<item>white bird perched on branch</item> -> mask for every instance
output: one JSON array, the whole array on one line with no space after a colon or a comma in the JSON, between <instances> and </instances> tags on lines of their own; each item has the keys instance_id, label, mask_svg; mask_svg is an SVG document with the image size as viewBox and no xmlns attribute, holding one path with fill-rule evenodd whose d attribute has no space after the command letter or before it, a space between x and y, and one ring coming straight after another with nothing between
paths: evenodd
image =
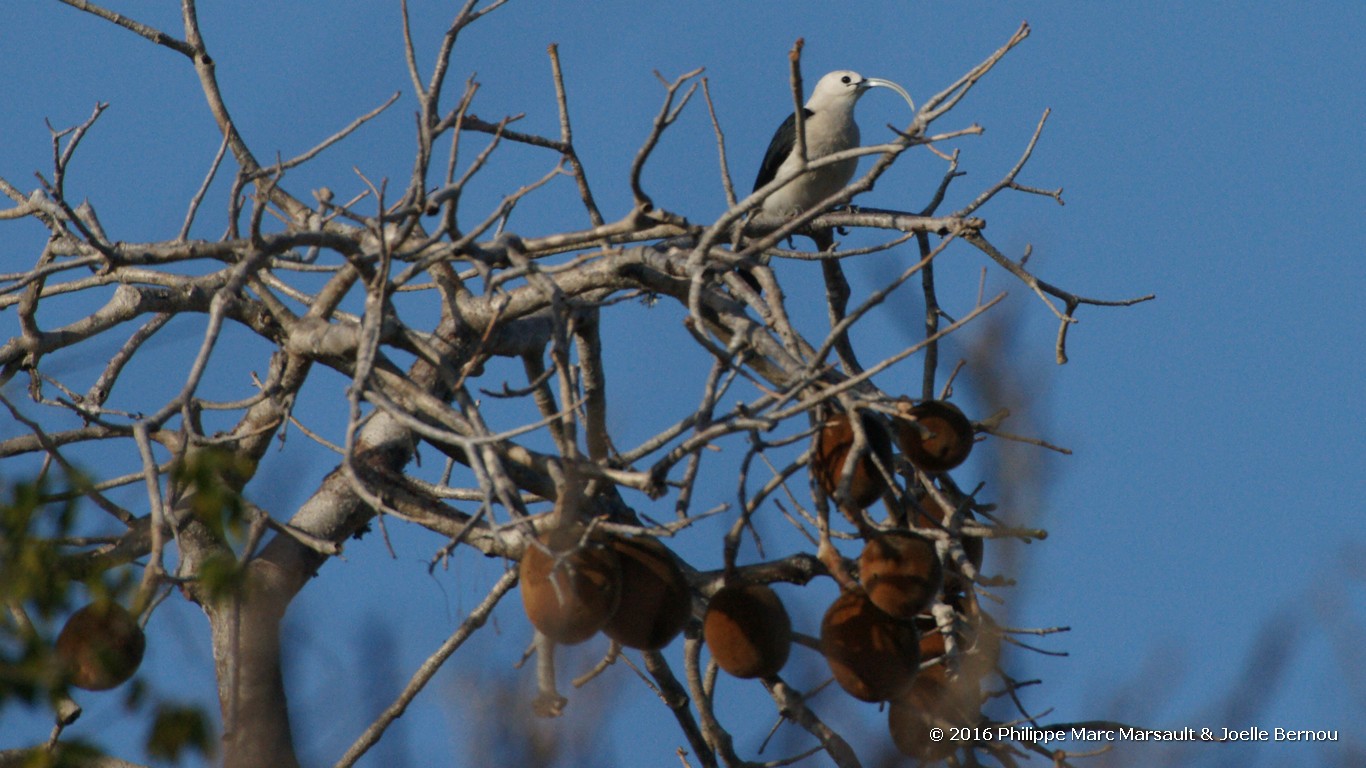
<instances>
[{"instance_id":1,"label":"white bird perched on branch","mask_svg":"<svg viewBox=\"0 0 1366 768\"><path fill-rule=\"evenodd\" d=\"M807 161L814 161L827 155L857 147L860 141L860 131L854 119L854 108L860 97L872 87L886 87L899 93L914 110L914 104L907 92L895 82L879 78L865 78L855 71L839 70L827 74L818 81L803 109L803 122ZM809 210L847 185L854 176L859 159L853 158L805 172L765 199L756 214L756 219L768 225L777 224ZM779 127L772 138L755 181L754 190L758 190L782 175L794 172L802 163L797 150L796 114L790 114Z\"/></svg>"}]
</instances>

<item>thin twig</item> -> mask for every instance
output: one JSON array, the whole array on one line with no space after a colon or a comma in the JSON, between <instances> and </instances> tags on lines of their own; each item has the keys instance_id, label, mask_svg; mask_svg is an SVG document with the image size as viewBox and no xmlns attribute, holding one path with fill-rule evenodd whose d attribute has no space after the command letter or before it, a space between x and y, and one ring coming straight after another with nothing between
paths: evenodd
<instances>
[{"instance_id":1,"label":"thin twig","mask_svg":"<svg viewBox=\"0 0 1366 768\"><path fill-rule=\"evenodd\" d=\"M466 640L486 622L488 617L501 599L518 581L518 570L507 569L493 587L488 594L443 644L418 667L401 693L353 743L335 765L335 768L347 768L355 763L372 747L377 743L390 724L404 713L411 702L423 689L450 656L463 645Z\"/></svg>"}]
</instances>

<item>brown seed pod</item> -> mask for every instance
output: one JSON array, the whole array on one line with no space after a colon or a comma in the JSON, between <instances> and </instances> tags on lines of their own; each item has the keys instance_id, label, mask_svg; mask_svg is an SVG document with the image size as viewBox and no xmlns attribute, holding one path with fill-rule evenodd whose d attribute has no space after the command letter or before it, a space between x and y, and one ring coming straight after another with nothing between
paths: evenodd
<instances>
[{"instance_id":1,"label":"brown seed pod","mask_svg":"<svg viewBox=\"0 0 1366 768\"><path fill-rule=\"evenodd\" d=\"M902 452L913 465L927 472L944 472L959 466L968 457L973 445L973 428L971 423L958 407L946 401L927 400L915 405L903 400L898 404L897 441Z\"/></svg>"},{"instance_id":2,"label":"brown seed pod","mask_svg":"<svg viewBox=\"0 0 1366 768\"><path fill-rule=\"evenodd\" d=\"M681 632L691 613L691 594L684 574L667 547L654 538L642 536L629 539L616 539L610 544L617 553L621 568L621 598L615 613L603 628L604 634L624 646L644 650L657 650L664 647Z\"/></svg>"},{"instance_id":3,"label":"brown seed pod","mask_svg":"<svg viewBox=\"0 0 1366 768\"><path fill-rule=\"evenodd\" d=\"M777 594L765 584L727 585L714 594L709 602L703 625L704 639L713 658L722 669L738 678L772 677L781 670L789 655L791 643L791 620Z\"/></svg>"},{"instance_id":4,"label":"brown seed pod","mask_svg":"<svg viewBox=\"0 0 1366 768\"><path fill-rule=\"evenodd\" d=\"M885 479L872 458L875 454L890 472L892 465L891 439L881 422L868 414L860 414L870 453L865 453L855 465L849 488L849 500L861 510L878 500L886 488ZM835 498L847 456L854 444L855 438L848 414L838 413L825 420L818 435L810 466L824 491L830 498Z\"/></svg>"},{"instance_id":5,"label":"brown seed pod","mask_svg":"<svg viewBox=\"0 0 1366 768\"><path fill-rule=\"evenodd\" d=\"M548 532L526 546L520 565L520 584L525 612L534 627L556 643L571 645L585 641L604 626L616 610L620 593L620 568L617 555L612 549L593 543L581 544L583 526Z\"/></svg>"},{"instance_id":6,"label":"brown seed pod","mask_svg":"<svg viewBox=\"0 0 1366 768\"><path fill-rule=\"evenodd\" d=\"M859 558L860 580L869 598L876 607L894 618L909 620L924 611L943 587L943 566L937 554L934 542L915 533L898 530L890 530L870 534Z\"/></svg>"},{"instance_id":7,"label":"brown seed pod","mask_svg":"<svg viewBox=\"0 0 1366 768\"><path fill-rule=\"evenodd\" d=\"M111 601L100 601L86 606L75 613L67 620L56 641L55 651L65 677L70 684L87 690L100 691L116 687L132 677L140 665L145 649L145 636L135 617L123 607Z\"/></svg>"},{"instance_id":8,"label":"brown seed pod","mask_svg":"<svg viewBox=\"0 0 1366 768\"><path fill-rule=\"evenodd\" d=\"M918 499L921 511L916 511L911 517L911 525L916 528L933 529L942 529L949 512L931 494L927 493ZM960 539L965 555L974 568L980 570L984 557L984 541L981 537L964 535ZM963 520L975 519L970 510L965 510ZM964 588L960 585L955 588L960 591Z\"/></svg>"},{"instance_id":9,"label":"brown seed pod","mask_svg":"<svg viewBox=\"0 0 1366 768\"><path fill-rule=\"evenodd\" d=\"M897 620L878 609L861 590L847 590L838 597L825 614L821 629L821 648L837 682L851 695L864 701L875 702L895 699L905 694L915 677L919 664L919 640L917 631L911 623Z\"/></svg>"}]
</instances>

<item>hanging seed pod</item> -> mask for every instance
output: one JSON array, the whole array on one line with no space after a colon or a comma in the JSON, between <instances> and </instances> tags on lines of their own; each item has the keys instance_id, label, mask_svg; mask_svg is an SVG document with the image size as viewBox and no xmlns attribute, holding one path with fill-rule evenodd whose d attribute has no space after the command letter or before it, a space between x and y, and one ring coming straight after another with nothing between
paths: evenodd
<instances>
[{"instance_id":1,"label":"hanging seed pod","mask_svg":"<svg viewBox=\"0 0 1366 768\"><path fill-rule=\"evenodd\" d=\"M837 682L851 695L864 701L873 702L892 700L906 693L914 679L919 665L919 640L917 631L911 623L896 620L877 608L861 590L847 590L838 597L825 614L821 629L821 648Z\"/></svg>"},{"instance_id":2,"label":"hanging seed pod","mask_svg":"<svg viewBox=\"0 0 1366 768\"><path fill-rule=\"evenodd\" d=\"M604 634L624 646L644 650L657 650L664 647L681 632L691 613L691 594L685 576L667 547L654 538L642 536L629 539L615 539L610 546L616 552L621 568L621 596L616 612L603 628Z\"/></svg>"},{"instance_id":3,"label":"hanging seed pod","mask_svg":"<svg viewBox=\"0 0 1366 768\"><path fill-rule=\"evenodd\" d=\"M768 586L759 584L739 585L724 586L711 597L704 620L704 638L711 656L723 670L738 678L772 677L781 670L789 655L791 643L791 620L777 594Z\"/></svg>"},{"instance_id":4,"label":"hanging seed pod","mask_svg":"<svg viewBox=\"0 0 1366 768\"><path fill-rule=\"evenodd\" d=\"M850 483L848 498L859 509L866 508L879 499L886 488L885 479L872 458L874 454L890 472L892 465L891 439L881 422L868 414L860 414L861 423L867 438L869 453L865 453L856 463ZM853 448L855 438L848 414L838 413L827 419L819 432L811 462L811 468L825 493L835 499L848 452Z\"/></svg>"},{"instance_id":5,"label":"hanging seed pod","mask_svg":"<svg viewBox=\"0 0 1366 768\"><path fill-rule=\"evenodd\" d=\"M140 665L145 649L145 636L135 617L123 607L111 601L100 601L81 608L67 620L56 641L55 652L67 681L74 686L91 691L101 691L116 687L131 678Z\"/></svg>"},{"instance_id":6,"label":"hanging seed pod","mask_svg":"<svg viewBox=\"0 0 1366 768\"><path fill-rule=\"evenodd\" d=\"M607 623L617 608L620 592L620 569L617 555L612 549L593 543L581 543L583 526L550 531L538 538L540 545L528 543L520 564L520 585L525 612L534 627L556 643L570 645L586 641Z\"/></svg>"},{"instance_id":7,"label":"hanging seed pod","mask_svg":"<svg viewBox=\"0 0 1366 768\"><path fill-rule=\"evenodd\" d=\"M915 405L905 401L898 403L897 441L902 452L913 465L927 472L945 472L962 464L971 452L974 434L972 424L958 407L946 401L927 400Z\"/></svg>"},{"instance_id":8,"label":"hanging seed pod","mask_svg":"<svg viewBox=\"0 0 1366 768\"><path fill-rule=\"evenodd\" d=\"M933 541L915 533L890 529L870 535L859 558L860 579L869 599L880 610L896 619L909 620L924 611L939 593L943 585L943 568Z\"/></svg>"}]
</instances>

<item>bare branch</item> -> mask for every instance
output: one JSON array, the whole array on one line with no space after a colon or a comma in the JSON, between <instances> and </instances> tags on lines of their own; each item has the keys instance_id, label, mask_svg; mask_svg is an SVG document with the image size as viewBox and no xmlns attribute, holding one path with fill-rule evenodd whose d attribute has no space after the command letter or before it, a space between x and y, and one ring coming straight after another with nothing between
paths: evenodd
<instances>
[{"instance_id":1,"label":"bare branch","mask_svg":"<svg viewBox=\"0 0 1366 768\"><path fill-rule=\"evenodd\" d=\"M171 49L191 59L195 57L195 50L188 44L156 29L84 0L60 0L61 2L111 22L145 38L154 43Z\"/></svg>"},{"instance_id":2,"label":"bare branch","mask_svg":"<svg viewBox=\"0 0 1366 768\"><path fill-rule=\"evenodd\" d=\"M630 184L637 211L643 213L653 212L655 207L651 199L644 191L641 185L641 175L646 162L656 146L663 132L677 119L678 115L696 90L697 82L692 82L675 108L674 102L678 92L685 83L697 77L703 72L702 67L683 74L671 82L665 81L656 71L656 76L667 86L665 99L653 121L652 130L637 153L633 161L630 173Z\"/></svg>"},{"instance_id":3,"label":"bare branch","mask_svg":"<svg viewBox=\"0 0 1366 768\"><path fill-rule=\"evenodd\" d=\"M508 569L479 604L471 612L451 636L416 670L399 696L356 740L335 764L336 768L345 768L354 764L372 747L377 743L389 725L406 711L407 707L440 669L449 657L454 654L473 633L482 627L503 596L517 584L517 569Z\"/></svg>"}]
</instances>

